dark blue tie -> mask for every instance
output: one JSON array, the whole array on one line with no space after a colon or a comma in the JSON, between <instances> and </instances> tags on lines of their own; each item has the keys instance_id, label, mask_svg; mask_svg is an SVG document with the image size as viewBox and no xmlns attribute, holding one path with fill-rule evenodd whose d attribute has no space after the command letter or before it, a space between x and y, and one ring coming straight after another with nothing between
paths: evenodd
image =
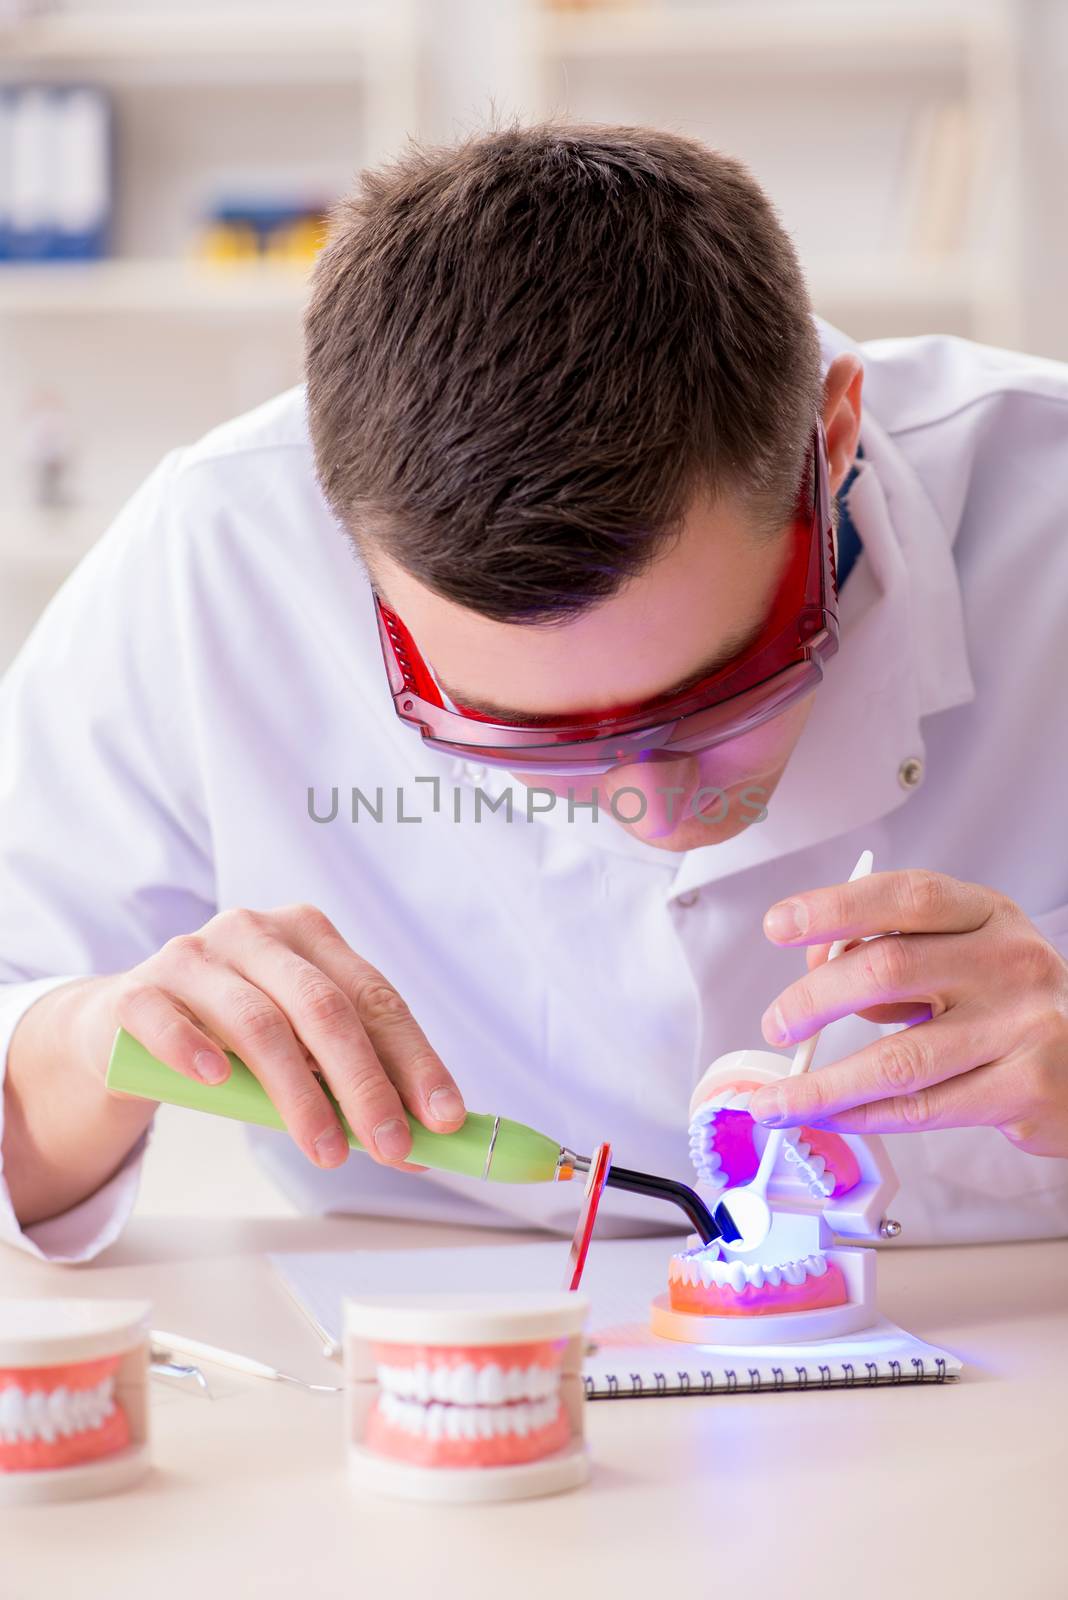
<instances>
[{"instance_id":1,"label":"dark blue tie","mask_svg":"<svg viewBox=\"0 0 1068 1600\"><path fill-rule=\"evenodd\" d=\"M837 494L838 514L838 545L837 578L839 590L843 586L862 551L862 544L847 507L846 498L859 470L855 463ZM862 451L858 445L857 460L862 458Z\"/></svg>"}]
</instances>

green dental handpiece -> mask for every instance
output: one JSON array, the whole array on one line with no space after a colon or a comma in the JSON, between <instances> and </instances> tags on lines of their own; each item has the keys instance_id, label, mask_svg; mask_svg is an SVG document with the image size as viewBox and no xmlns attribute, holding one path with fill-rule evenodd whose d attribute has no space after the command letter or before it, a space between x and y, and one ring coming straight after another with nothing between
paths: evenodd
<instances>
[{"instance_id":1,"label":"green dental handpiece","mask_svg":"<svg viewBox=\"0 0 1068 1600\"><path fill-rule=\"evenodd\" d=\"M460 1130L447 1134L432 1132L407 1113L413 1143L408 1160L432 1169L505 1183L538 1183L571 1178L574 1170L568 1155L556 1141L519 1122L487 1114L469 1113ZM258 1080L238 1057L227 1051L231 1074L221 1085L207 1085L179 1073L152 1056L133 1036L121 1028L116 1035L105 1080L108 1088L123 1093L267 1127L285 1129L282 1117ZM334 1106L349 1144L355 1150L364 1150L335 1101Z\"/></svg>"}]
</instances>

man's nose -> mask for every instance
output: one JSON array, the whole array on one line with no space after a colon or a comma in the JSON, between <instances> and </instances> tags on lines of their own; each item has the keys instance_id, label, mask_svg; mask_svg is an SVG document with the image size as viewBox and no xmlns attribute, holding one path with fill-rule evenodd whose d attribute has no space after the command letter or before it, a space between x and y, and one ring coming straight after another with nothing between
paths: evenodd
<instances>
[{"instance_id":1,"label":"man's nose","mask_svg":"<svg viewBox=\"0 0 1068 1600\"><path fill-rule=\"evenodd\" d=\"M700 784L699 763L694 755L684 754L670 756L657 752L641 760L622 764L610 770L600 781L604 803L613 818L639 838L654 839L669 835L687 815L686 808Z\"/></svg>"}]
</instances>

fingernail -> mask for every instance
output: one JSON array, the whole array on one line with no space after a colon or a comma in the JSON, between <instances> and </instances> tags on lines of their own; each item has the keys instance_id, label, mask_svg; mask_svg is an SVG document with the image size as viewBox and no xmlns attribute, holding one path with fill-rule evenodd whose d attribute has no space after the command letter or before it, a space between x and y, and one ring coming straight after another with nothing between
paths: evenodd
<instances>
[{"instance_id":1,"label":"fingernail","mask_svg":"<svg viewBox=\"0 0 1068 1600\"><path fill-rule=\"evenodd\" d=\"M767 913L764 920L765 933L772 939L787 940L803 935L808 930L809 920L807 908L802 902L786 901L773 906Z\"/></svg>"},{"instance_id":2,"label":"fingernail","mask_svg":"<svg viewBox=\"0 0 1068 1600\"><path fill-rule=\"evenodd\" d=\"M314 1146L318 1163L326 1168L336 1166L346 1159L349 1147L346 1139L339 1126L319 1136Z\"/></svg>"},{"instance_id":3,"label":"fingernail","mask_svg":"<svg viewBox=\"0 0 1068 1600\"><path fill-rule=\"evenodd\" d=\"M757 1123L764 1126L777 1126L787 1121L787 1113L782 1095L778 1090L759 1091L750 1102L749 1113Z\"/></svg>"},{"instance_id":4,"label":"fingernail","mask_svg":"<svg viewBox=\"0 0 1068 1600\"><path fill-rule=\"evenodd\" d=\"M393 1117L378 1125L374 1131L374 1141L379 1154L390 1160L403 1160L407 1155L411 1147L411 1137L407 1123Z\"/></svg>"},{"instance_id":5,"label":"fingernail","mask_svg":"<svg viewBox=\"0 0 1068 1600\"><path fill-rule=\"evenodd\" d=\"M193 1069L200 1080L208 1084L218 1084L225 1080L229 1073L228 1063L221 1057L211 1052L202 1050L195 1053L193 1060Z\"/></svg>"},{"instance_id":6,"label":"fingernail","mask_svg":"<svg viewBox=\"0 0 1068 1600\"><path fill-rule=\"evenodd\" d=\"M767 1042L774 1044L783 1044L787 1042L789 1037L785 1022L779 1006L775 1003L764 1015L762 1022L762 1032Z\"/></svg>"},{"instance_id":7,"label":"fingernail","mask_svg":"<svg viewBox=\"0 0 1068 1600\"><path fill-rule=\"evenodd\" d=\"M451 1088L443 1087L432 1092L428 1102L430 1113L435 1119L443 1121L453 1121L465 1115L464 1103L457 1091Z\"/></svg>"}]
</instances>

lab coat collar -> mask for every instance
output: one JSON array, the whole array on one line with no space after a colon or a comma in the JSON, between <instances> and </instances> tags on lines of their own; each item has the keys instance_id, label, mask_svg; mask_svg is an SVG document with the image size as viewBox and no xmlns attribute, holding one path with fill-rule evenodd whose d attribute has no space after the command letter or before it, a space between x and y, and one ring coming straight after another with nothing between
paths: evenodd
<instances>
[{"instance_id":1,"label":"lab coat collar","mask_svg":"<svg viewBox=\"0 0 1068 1600\"><path fill-rule=\"evenodd\" d=\"M897 810L914 792L900 778L903 763L926 761L921 719L974 699L974 687L968 663L961 596L952 551L952 530L945 529L914 470L893 438L893 421L864 412L860 434L863 455L846 501L864 550L840 598L840 650L830 662L803 733L764 820L723 844L698 847L678 857L634 838L608 817L568 816L564 803L538 818L536 826L567 831L572 840L671 872L670 893L688 892L860 828ZM827 323L817 322L825 368L839 351L852 349L864 360L865 351ZM463 775L492 793L515 781L503 773L467 768Z\"/></svg>"},{"instance_id":2,"label":"lab coat collar","mask_svg":"<svg viewBox=\"0 0 1068 1600\"><path fill-rule=\"evenodd\" d=\"M917 791L902 780L903 764L919 761L925 783L939 777L926 772L922 719L973 700L975 691L968 660L962 600L952 550L952 537L892 434L893 421L864 412L860 434L863 455L846 501L864 550L840 598L840 651L830 662L802 736L764 820L725 844L694 849L683 856L671 888L675 894L690 891L769 861L851 833L897 810ZM826 364L841 349L863 350L826 324L818 324Z\"/></svg>"}]
</instances>

